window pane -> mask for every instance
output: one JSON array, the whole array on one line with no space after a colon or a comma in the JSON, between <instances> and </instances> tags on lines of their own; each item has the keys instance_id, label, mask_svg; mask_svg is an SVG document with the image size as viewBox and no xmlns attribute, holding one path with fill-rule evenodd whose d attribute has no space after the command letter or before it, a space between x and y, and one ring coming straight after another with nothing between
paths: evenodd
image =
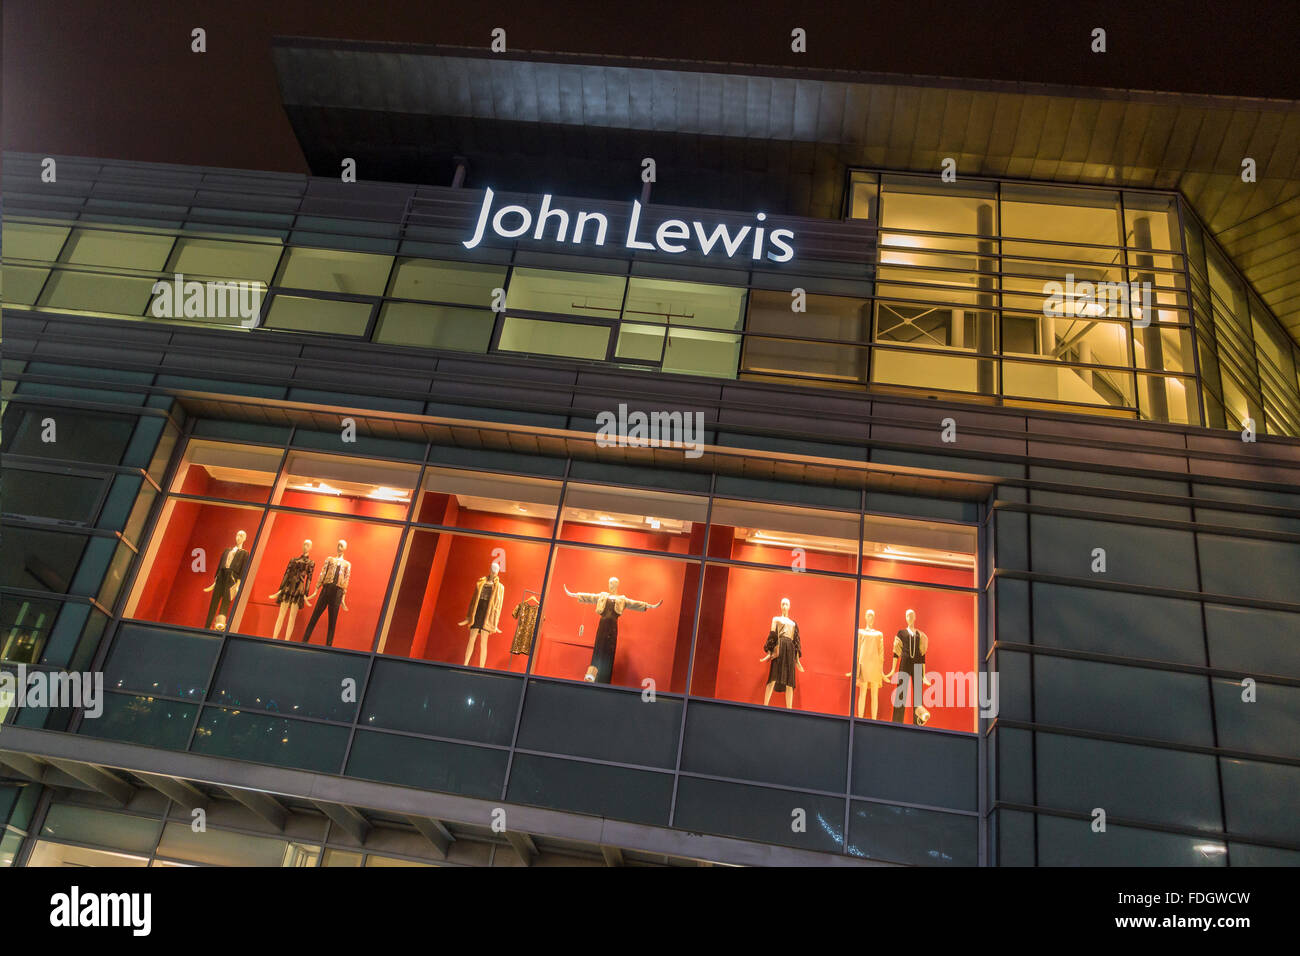
<instances>
[{"instance_id":1,"label":"window pane","mask_svg":"<svg viewBox=\"0 0 1300 956\"><path fill-rule=\"evenodd\" d=\"M1201 424L1194 379L1169 376L1138 375L1139 402L1143 418L1148 420L1196 425Z\"/></svg>"},{"instance_id":2,"label":"window pane","mask_svg":"<svg viewBox=\"0 0 1300 956\"><path fill-rule=\"evenodd\" d=\"M607 356L610 330L609 326L558 322L506 316L498 345L501 351L527 353L596 360L603 360Z\"/></svg>"},{"instance_id":3,"label":"window pane","mask_svg":"<svg viewBox=\"0 0 1300 956\"><path fill-rule=\"evenodd\" d=\"M682 560L583 548L561 547L556 550L549 588L541 609L544 617L535 652L534 674L641 688L645 679L651 679L660 690L677 693L684 690L698 583L698 564Z\"/></svg>"},{"instance_id":4,"label":"window pane","mask_svg":"<svg viewBox=\"0 0 1300 956\"><path fill-rule=\"evenodd\" d=\"M320 850L316 845L225 831L194 833L190 824L167 823L157 850L158 855L217 866L272 867L314 867Z\"/></svg>"},{"instance_id":5,"label":"window pane","mask_svg":"<svg viewBox=\"0 0 1300 956\"><path fill-rule=\"evenodd\" d=\"M570 485L566 494L560 536L571 541L680 554L701 553L708 500L703 498L652 491L585 485Z\"/></svg>"},{"instance_id":6,"label":"window pane","mask_svg":"<svg viewBox=\"0 0 1300 956\"><path fill-rule=\"evenodd\" d=\"M518 748L527 750L574 755L612 762L673 769L676 762L683 704L680 699L658 695L654 701L644 700L641 695L609 688L593 688L575 684L535 680L530 683L519 730Z\"/></svg>"},{"instance_id":7,"label":"window pane","mask_svg":"<svg viewBox=\"0 0 1300 956\"><path fill-rule=\"evenodd\" d=\"M1134 391L1133 375L1127 372L1056 366L1049 363L1028 363L1004 361L1002 365L1003 373L1003 393L1015 396L1086 404L1130 407L1134 405Z\"/></svg>"},{"instance_id":8,"label":"window pane","mask_svg":"<svg viewBox=\"0 0 1300 956\"><path fill-rule=\"evenodd\" d=\"M1126 245L1149 249L1181 251L1182 247L1178 220L1177 197L1125 192L1124 197L1126 228Z\"/></svg>"},{"instance_id":9,"label":"window pane","mask_svg":"<svg viewBox=\"0 0 1300 956\"><path fill-rule=\"evenodd\" d=\"M50 532L14 525L5 525L0 533L4 535L4 546L0 550L0 585L10 587L67 593L72 589L74 577L87 540L83 535Z\"/></svg>"},{"instance_id":10,"label":"window pane","mask_svg":"<svg viewBox=\"0 0 1300 956\"><path fill-rule=\"evenodd\" d=\"M970 587L977 585L975 556L977 536L975 527L907 520L868 515L865 519L863 549L862 574L871 576L936 584L946 584Z\"/></svg>"},{"instance_id":11,"label":"window pane","mask_svg":"<svg viewBox=\"0 0 1300 956\"><path fill-rule=\"evenodd\" d=\"M644 322L733 330L740 329L743 318L746 289L660 279L635 277L629 280L626 302L623 309L623 319Z\"/></svg>"},{"instance_id":12,"label":"window pane","mask_svg":"<svg viewBox=\"0 0 1300 956\"><path fill-rule=\"evenodd\" d=\"M94 229L75 229L64 251L63 262L155 272L162 270L173 243L173 237L168 235Z\"/></svg>"},{"instance_id":13,"label":"window pane","mask_svg":"<svg viewBox=\"0 0 1300 956\"><path fill-rule=\"evenodd\" d=\"M859 548L859 517L853 513L814 510L750 502L715 499L708 551L710 557L788 568L837 571L854 574L854 558Z\"/></svg>"},{"instance_id":14,"label":"window pane","mask_svg":"<svg viewBox=\"0 0 1300 956\"><path fill-rule=\"evenodd\" d=\"M6 514L48 518L65 522L86 523L92 518L100 500L104 484L103 478L27 470L11 467L5 470L3 477L3 496L0 500L0 506Z\"/></svg>"},{"instance_id":15,"label":"window pane","mask_svg":"<svg viewBox=\"0 0 1300 956\"><path fill-rule=\"evenodd\" d=\"M1130 366L1128 323L1091 321L1083 318L1067 317L1005 315L1003 319L1003 334L1002 351L1006 354L1034 355L1070 363Z\"/></svg>"},{"instance_id":16,"label":"window pane","mask_svg":"<svg viewBox=\"0 0 1300 956\"><path fill-rule=\"evenodd\" d=\"M867 382L869 350L859 346L746 336L744 344L744 363L741 370L750 376L798 377L822 380L828 383L858 384Z\"/></svg>"},{"instance_id":17,"label":"window pane","mask_svg":"<svg viewBox=\"0 0 1300 956\"><path fill-rule=\"evenodd\" d=\"M277 284L284 287L310 289L355 295L382 295L394 257L354 252L307 248L298 247L286 251Z\"/></svg>"},{"instance_id":18,"label":"window pane","mask_svg":"<svg viewBox=\"0 0 1300 956\"><path fill-rule=\"evenodd\" d=\"M699 701L689 706L682 753L681 770L718 777L735 778L842 793L846 780L849 734L848 722L805 714L794 714L776 710L758 711Z\"/></svg>"},{"instance_id":19,"label":"window pane","mask_svg":"<svg viewBox=\"0 0 1300 956\"><path fill-rule=\"evenodd\" d=\"M550 537L559 500L559 482L504 475L430 468L426 473L416 511L416 520L423 523L539 537Z\"/></svg>"},{"instance_id":20,"label":"window pane","mask_svg":"<svg viewBox=\"0 0 1300 956\"><path fill-rule=\"evenodd\" d=\"M263 324L266 328L358 336L365 335L372 307L367 303L299 297L280 294L273 298Z\"/></svg>"},{"instance_id":21,"label":"window pane","mask_svg":"<svg viewBox=\"0 0 1300 956\"><path fill-rule=\"evenodd\" d=\"M1179 372L1191 375L1194 367L1192 356L1191 331L1185 328L1164 328L1153 325L1135 330L1134 345L1138 367L1159 371Z\"/></svg>"},{"instance_id":22,"label":"window pane","mask_svg":"<svg viewBox=\"0 0 1300 956\"><path fill-rule=\"evenodd\" d=\"M142 316L149 300L155 280L91 273L72 272L64 270L54 270L47 282L39 304L51 308L82 312Z\"/></svg>"},{"instance_id":23,"label":"window pane","mask_svg":"<svg viewBox=\"0 0 1300 956\"><path fill-rule=\"evenodd\" d=\"M229 592L240 587L248 573L249 560L262 509L212 504L181 499L167 500L146 552L125 612L128 617L192 627L232 627L236 596Z\"/></svg>"},{"instance_id":24,"label":"window pane","mask_svg":"<svg viewBox=\"0 0 1300 956\"><path fill-rule=\"evenodd\" d=\"M872 367L872 381L877 384L907 386L946 391L958 391L970 393L992 393L996 390L995 364L992 360L944 354L930 351L876 348L874 352Z\"/></svg>"},{"instance_id":25,"label":"window pane","mask_svg":"<svg viewBox=\"0 0 1300 956\"><path fill-rule=\"evenodd\" d=\"M735 378L741 343L741 335L686 329L669 329L662 367L664 372Z\"/></svg>"},{"instance_id":26,"label":"window pane","mask_svg":"<svg viewBox=\"0 0 1300 956\"><path fill-rule=\"evenodd\" d=\"M488 350L495 320L495 313L483 310L389 302L382 306L374 341L388 344L403 345L484 353Z\"/></svg>"},{"instance_id":27,"label":"window pane","mask_svg":"<svg viewBox=\"0 0 1300 956\"><path fill-rule=\"evenodd\" d=\"M622 308L624 290L627 280L621 276L575 273L523 268L516 268L511 276L507 299L509 311L541 312L617 319Z\"/></svg>"},{"instance_id":28,"label":"window pane","mask_svg":"<svg viewBox=\"0 0 1300 956\"><path fill-rule=\"evenodd\" d=\"M277 449L199 441L191 441L187 447L173 483L173 491L180 494L255 502L268 501L283 454Z\"/></svg>"},{"instance_id":29,"label":"window pane","mask_svg":"<svg viewBox=\"0 0 1300 956\"><path fill-rule=\"evenodd\" d=\"M339 774L350 731L347 727L206 706L201 716L191 748L193 752L332 774Z\"/></svg>"},{"instance_id":30,"label":"window pane","mask_svg":"<svg viewBox=\"0 0 1300 956\"><path fill-rule=\"evenodd\" d=\"M56 601L33 600L6 595L0 602L0 660L18 663L33 664L39 660L61 605Z\"/></svg>"},{"instance_id":31,"label":"window pane","mask_svg":"<svg viewBox=\"0 0 1300 956\"><path fill-rule=\"evenodd\" d=\"M388 294L394 297L489 308L493 302L493 289L505 288L506 268L501 266L419 259L399 259Z\"/></svg>"},{"instance_id":32,"label":"window pane","mask_svg":"<svg viewBox=\"0 0 1300 956\"><path fill-rule=\"evenodd\" d=\"M996 184L974 184L967 186L937 183L932 179L892 176L884 176L881 190L881 223L884 228L990 236L996 234Z\"/></svg>"},{"instance_id":33,"label":"window pane","mask_svg":"<svg viewBox=\"0 0 1300 956\"><path fill-rule=\"evenodd\" d=\"M69 227L7 221L3 224L0 240L6 261L13 259L25 259L51 262L55 261L70 231ZM6 287L5 298L9 300L9 291Z\"/></svg>"},{"instance_id":34,"label":"window pane","mask_svg":"<svg viewBox=\"0 0 1300 956\"><path fill-rule=\"evenodd\" d=\"M406 517L419 472L418 466L300 452L292 452L285 467L287 478L275 503L288 507L305 508L337 514L398 520Z\"/></svg>"},{"instance_id":35,"label":"window pane","mask_svg":"<svg viewBox=\"0 0 1300 956\"><path fill-rule=\"evenodd\" d=\"M28 305L35 304L50 269L30 268L6 264L2 267L3 289L3 299L6 307L17 305Z\"/></svg>"},{"instance_id":36,"label":"window pane","mask_svg":"<svg viewBox=\"0 0 1300 956\"><path fill-rule=\"evenodd\" d=\"M755 290L751 294L746 329L751 332L760 332L775 335L806 335L810 337L852 342L868 342L870 334L870 304L867 300L823 295L807 295L804 301L805 312L794 312L791 306L795 301L789 293Z\"/></svg>"},{"instance_id":37,"label":"window pane","mask_svg":"<svg viewBox=\"0 0 1300 956\"><path fill-rule=\"evenodd\" d=\"M711 566L706 570L696 646L692 692L696 695L828 713L846 714L849 696L854 627L855 581L816 574L735 567Z\"/></svg>"},{"instance_id":38,"label":"window pane","mask_svg":"<svg viewBox=\"0 0 1300 956\"><path fill-rule=\"evenodd\" d=\"M274 273L282 248L279 243L247 241L238 242L181 237L177 241L167 270L186 275L225 277L269 283Z\"/></svg>"},{"instance_id":39,"label":"window pane","mask_svg":"<svg viewBox=\"0 0 1300 956\"><path fill-rule=\"evenodd\" d=\"M1006 236L1115 246L1121 244L1118 194L1110 191L1004 184L1001 194L1002 231Z\"/></svg>"},{"instance_id":40,"label":"window pane","mask_svg":"<svg viewBox=\"0 0 1300 956\"><path fill-rule=\"evenodd\" d=\"M250 564L251 585L245 589L247 597L233 627L244 633L370 651L381 617L386 590L397 556L402 531L399 526L318 514L274 512L268 515L260 544Z\"/></svg>"},{"instance_id":41,"label":"window pane","mask_svg":"<svg viewBox=\"0 0 1300 956\"><path fill-rule=\"evenodd\" d=\"M117 849L141 852L152 852L161 824L161 820L55 802L50 806L40 832L42 836L74 842L104 845Z\"/></svg>"},{"instance_id":42,"label":"window pane","mask_svg":"<svg viewBox=\"0 0 1300 956\"><path fill-rule=\"evenodd\" d=\"M527 656L541 623L539 607L549 548L545 543L417 530L409 535L385 635L379 649L382 653L518 672L526 668Z\"/></svg>"}]
</instances>

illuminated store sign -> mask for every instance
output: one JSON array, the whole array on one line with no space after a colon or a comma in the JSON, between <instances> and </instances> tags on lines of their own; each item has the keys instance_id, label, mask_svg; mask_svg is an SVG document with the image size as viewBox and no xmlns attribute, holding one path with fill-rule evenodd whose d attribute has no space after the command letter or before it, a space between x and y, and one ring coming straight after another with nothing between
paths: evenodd
<instances>
[{"instance_id":1,"label":"illuminated store sign","mask_svg":"<svg viewBox=\"0 0 1300 956\"><path fill-rule=\"evenodd\" d=\"M740 226L734 229L720 223L709 227L701 220L666 219L641 237L642 204L634 200L624 243L625 248L674 254L695 251L706 256L717 253L729 259L745 255L754 260L768 259L774 262L788 262L794 257L794 251L789 241L794 239L794 231L786 229L767 230L762 224L767 218L765 213L756 214L757 224ZM494 191L488 188L471 239L462 244L471 250L481 243L489 227L495 235L505 239L517 239L531 233L531 239L604 247L609 229L608 216L599 212L579 211L573 216L566 210L552 207L552 194L545 194L536 214L522 205L507 205L493 211Z\"/></svg>"}]
</instances>

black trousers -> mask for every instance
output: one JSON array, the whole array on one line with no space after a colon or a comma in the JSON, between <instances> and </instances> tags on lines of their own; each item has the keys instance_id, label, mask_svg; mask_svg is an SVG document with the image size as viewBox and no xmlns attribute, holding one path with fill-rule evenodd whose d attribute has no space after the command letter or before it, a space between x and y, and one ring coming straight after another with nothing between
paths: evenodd
<instances>
[{"instance_id":1,"label":"black trousers","mask_svg":"<svg viewBox=\"0 0 1300 956\"><path fill-rule=\"evenodd\" d=\"M922 682L918 680L921 670L921 665L916 665L913 670L900 670L897 677L898 683L892 695L894 704L892 722L904 722L905 713L908 708L922 703ZM915 712L913 712L913 722L915 722Z\"/></svg>"},{"instance_id":2,"label":"black trousers","mask_svg":"<svg viewBox=\"0 0 1300 956\"><path fill-rule=\"evenodd\" d=\"M302 643L308 643L314 628L322 613L328 609L328 619L326 645L332 646L339 609L341 605L344 593L337 585L327 584L322 586L320 597L313 610L306 627Z\"/></svg>"},{"instance_id":3,"label":"black trousers","mask_svg":"<svg viewBox=\"0 0 1300 956\"><path fill-rule=\"evenodd\" d=\"M218 613L227 617L227 628L229 625L229 616L232 603L231 588L239 582L228 568L220 568L217 572L204 627L210 629Z\"/></svg>"}]
</instances>

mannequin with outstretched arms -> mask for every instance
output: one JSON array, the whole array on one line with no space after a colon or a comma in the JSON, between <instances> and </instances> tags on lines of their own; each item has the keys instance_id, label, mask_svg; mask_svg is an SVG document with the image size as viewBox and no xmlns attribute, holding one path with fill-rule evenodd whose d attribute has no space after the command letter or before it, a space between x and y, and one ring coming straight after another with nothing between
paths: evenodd
<instances>
[{"instance_id":1,"label":"mannequin with outstretched arms","mask_svg":"<svg viewBox=\"0 0 1300 956\"><path fill-rule=\"evenodd\" d=\"M618 620L625 610L644 612L662 605L662 600L652 604L630 598L620 593L618 577L610 577L607 590L597 593L573 592L564 586L565 593L583 604L594 604L599 620L592 657L584 678L588 682L610 683L618 637Z\"/></svg>"}]
</instances>

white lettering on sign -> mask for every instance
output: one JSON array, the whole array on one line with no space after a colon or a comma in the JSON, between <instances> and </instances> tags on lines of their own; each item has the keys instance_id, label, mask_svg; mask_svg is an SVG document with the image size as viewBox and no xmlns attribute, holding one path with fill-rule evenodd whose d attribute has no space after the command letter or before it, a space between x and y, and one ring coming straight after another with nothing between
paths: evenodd
<instances>
[{"instance_id":1,"label":"white lettering on sign","mask_svg":"<svg viewBox=\"0 0 1300 956\"><path fill-rule=\"evenodd\" d=\"M732 259L744 249L753 260L790 261L794 255L792 229L767 230L762 224L768 218L764 212L756 215L759 225L744 225L733 230L723 223L708 227L700 220L667 219L652 230L642 227L642 204L634 200L623 246L629 249L678 254L694 249L707 256L717 251ZM609 225L607 217L599 212L577 211L570 237L570 212L552 206L552 194L544 194L537 215L522 205L505 205L493 211L494 191L488 188L471 239L462 243L469 250L481 244L489 227L496 236L507 239L519 238L530 232L533 239L605 246ZM776 251L764 247L769 243Z\"/></svg>"}]
</instances>

